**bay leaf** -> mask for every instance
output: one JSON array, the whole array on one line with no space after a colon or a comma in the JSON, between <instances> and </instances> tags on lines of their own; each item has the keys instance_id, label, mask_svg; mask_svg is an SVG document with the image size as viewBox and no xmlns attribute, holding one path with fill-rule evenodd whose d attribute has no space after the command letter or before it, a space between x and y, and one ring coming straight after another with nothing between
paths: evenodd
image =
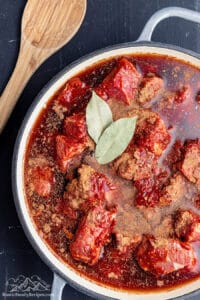
<instances>
[{"instance_id":1,"label":"bay leaf","mask_svg":"<svg viewBox=\"0 0 200 300\"><path fill-rule=\"evenodd\" d=\"M131 140L133 136L135 130L137 117L133 117L129 118L123 118L119 119L111 124L109 127L107 127L101 136L96 146L95 153L96 158L97 160L100 164L104 164L108 163L112 161L124 152Z\"/></svg>"},{"instance_id":2,"label":"bay leaf","mask_svg":"<svg viewBox=\"0 0 200 300\"><path fill-rule=\"evenodd\" d=\"M110 108L108 104L103 100L93 91L92 96L87 106L86 111L86 121L88 132L91 138L97 143L102 133L105 129L107 127L111 124L113 120L112 117L112 113Z\"/></svg>"}]
</instances>

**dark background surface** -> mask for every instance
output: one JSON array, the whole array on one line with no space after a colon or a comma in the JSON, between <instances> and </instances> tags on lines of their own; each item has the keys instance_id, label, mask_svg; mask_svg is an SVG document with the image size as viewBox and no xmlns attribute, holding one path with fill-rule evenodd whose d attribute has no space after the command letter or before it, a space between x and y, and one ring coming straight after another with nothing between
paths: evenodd
<instances>
[{"instance_id":1,"label":"dark background surface","mask_svg":"<svg viewBox=\"0 0 200 300\"><path fill-rule=\"evenodd\" d=\"M59 71L73 61L86 54L100 48L118 43L133 41L137 39L145 23L152 14L160 8L172 5L184 7L200 11L200 0L175 0L88 0L88 4L86 16L82 25L79 31L73 39L63 48L44 63L33 76L24 90L10 119L3 133L0 137L0 299L11 299L3 293L9 290L5 283L11 278L16 278L20 275L30 278L33 275L37 275L51 285L53 276L51 271L40 259L31 246L24 234L20 224L15 210L11 188L11 162L14 144L19 127L28 108L42 87ZM0 0L0 93L1 93L14 67L18 53L20 37L20 23L21 17L26 1L24 0ZM175 18L162 22L157 28L152 40L181 46L200 53L200 26L192 23ZM64 291L63 298L72 300L79 299L93 299L76 291L67 285ZM48 295L39 299L49 299ZM200 297L196 296L191 298L196 300ZM36 296L28 299L38 299ZM26 299L24 297L19 297L18 299ZM13 300L18 297L12 297Z\"/></svg>"}]
</instances>

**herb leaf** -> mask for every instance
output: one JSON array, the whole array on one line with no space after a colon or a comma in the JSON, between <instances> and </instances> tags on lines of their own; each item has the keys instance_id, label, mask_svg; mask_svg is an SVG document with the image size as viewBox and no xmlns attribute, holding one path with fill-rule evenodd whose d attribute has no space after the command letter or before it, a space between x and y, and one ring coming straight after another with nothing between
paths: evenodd
<instances>
[{"instance_id":1,"label":"herb leaf","mask_svg":"<svg viewBox=\"0 0 200 300\"><path fill-rule=\"evenodd\" d=\"M95 155L97 159L97 161L101 164L105 164L110 162L119 156L127 147L133 136L135 129L137 117L133 117L131 118L123 118L119 119L111 124L108 128L106 128L99 140L96 146Z\"/></svg>"},{"instance_id":2,"label":"herb leaf","mask_svg":"<svg viewBox=\"0 0 200 300\"><path fill-rule=\"evenodd\" d=\"M93 91L91 99L87 106L86 111L86 120L88 132L92 139L97 143L102 133L105 129L107 127L111 124L113 120L112 117L112 113L110 108L108 104L103 100Z\"/></svg>"}]
</instances>

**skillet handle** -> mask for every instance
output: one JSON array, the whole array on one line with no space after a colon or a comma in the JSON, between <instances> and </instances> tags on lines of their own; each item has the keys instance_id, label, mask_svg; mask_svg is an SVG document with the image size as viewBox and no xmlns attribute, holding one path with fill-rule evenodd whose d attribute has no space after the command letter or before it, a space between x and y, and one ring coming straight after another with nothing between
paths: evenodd
<instances>
[{"instance_id":1,"label":"skillet handle","mask_svg":"<svg viewBox=\"0 0 200 300\"><path fill-rule=\"evenodd\" d=\"M53 282L51 290L51 293L50 300L60 300L62 299L62 295L63 291L64 288L67 283L67 282L58 275L55 273L54 272Z\"/></svg>"},{"instance_id":2,"label":"skillet handle","mask_svg":"<svg viewBox=\"0 0 200 300\"><path fill-rule=\"evenodd\" d=\"M199 23L200 23L200 13L195 11L184 8L178 7L168 7L157 11L157 12L153 14L144 27L137 41L151 41L152 35L154 30L159 23L163 20L167 18L173 17L177 17L194 22Z\"/></svg>"}]
</instances>

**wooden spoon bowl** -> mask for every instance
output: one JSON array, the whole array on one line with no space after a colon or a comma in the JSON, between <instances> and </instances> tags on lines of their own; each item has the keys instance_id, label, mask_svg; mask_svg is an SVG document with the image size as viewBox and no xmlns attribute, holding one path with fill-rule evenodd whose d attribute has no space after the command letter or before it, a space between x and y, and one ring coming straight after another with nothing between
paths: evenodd
<instances>
[{"instance_id":1,"label":"wooden spoon bowl","mask_svg":"<svg viewBox=\"0 0 200 300\"><path fill-rule=\"evenodd\" d=\"M59 1L51 0L32 0L27 2L24 12L22 22L22 31L25 39L29 41L31 45L37 48L48 49L50 48L55 50L59 48L69 41L72 37L77 31L83 19L85 12L86 5L86 1L78 0L57 0Z\"/></svg>"},{"instance_id":2,"label":"wooden spoon bowl","mask_svg":"<svg viewBox=\"0 0 200 300\"><path fill-rule=\"evenodd\" d=\"M19 97L27 82L35 71L42 63L45 60L69 41L75 34L78 30L84 18L86 10L86 0L29 0L26 5L22 19L20 49L18 59L12 75L0 99L0 133L1 133Z\"/></svg>"}]
</instances>

